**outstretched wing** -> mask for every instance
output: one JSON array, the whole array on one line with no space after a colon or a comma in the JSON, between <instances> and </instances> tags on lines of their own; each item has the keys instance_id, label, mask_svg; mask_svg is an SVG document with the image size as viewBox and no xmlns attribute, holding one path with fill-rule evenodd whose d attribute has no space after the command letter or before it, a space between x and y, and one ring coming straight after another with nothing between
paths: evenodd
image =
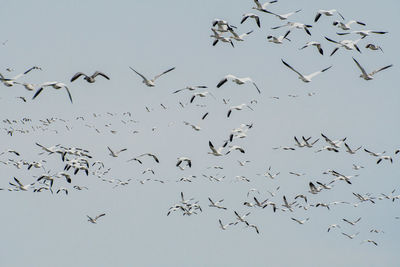
<instances>
[{"instance_id":1,"label":"outstretched wing","mask_svg":"<svg viewBox=\"0 0 400 267\"><path fill-rule=\"evenodd\" d=\"M285 66L286 66L296 73L301 77L305 77L304 76L292 67L282 59L281 60Z\"/></svg>"},{"instance_id":2,"label":"outstretched wing","mask_svg":"<svg viewBox=\"0 0 400 267\"><path fill-rule=\"evenodd\" d=\"M128 67L135 72L137 74L144 80L147 80L147 78L135 70L131 67Z\"/></svg>"},{"instance_id":3,"label":"outstretched wing","mask_svg":"<svg viewBox=\"0 0 400 267\"><path fill-rule=\"evenodd\" d=\"M73 82L74 81L78 78L83 75L83 76L87 77L87 75L81 72L77 72L71 79L70 82Z\"/></svg>"},{"instance_id":4,"label":"outstretched wing","mask_svg":"<svg viewBox=\"0 0 400 267\"><path fill-rule=\"evenodd\" d=\"M363 75L368 76L368 75L365 70L358 62L358 61L353 58L354 61L363 74Z\"/></svg>"},{"instance_id":5,"label":"outstretched wing","mask_svg":"<svg viewBox=\"0 0 400 267\"><path fill-rule=\"evenodd\" d=\"M94 78L99 75L109 80L111 79L108 77L108 76L101 72L97 71L91 76Z\"/></svg>"},{"instance_id":6,"label":"outstretched wing","mask_svg":"<svg viewBox=\"0 0 400 267\"><path fill-rule=\"evenodd\" d=\"M379 69L375 70L369 74L371 75L371 76L381 71L393 66L393 64L386 66Z\"/></svg>"},{"instance_id":7,"label":"outstretched wing","mask_svg":"<svg viewBox=\"0 0 400 267\"><path fill-rule=\"evenodd\" d=\"M153 78L153 82L154 81L160 77L161 76L175 69L175 67L174 67L172 68L171 68L158 75L157 75Z\"/></svg>"}]
</instances>

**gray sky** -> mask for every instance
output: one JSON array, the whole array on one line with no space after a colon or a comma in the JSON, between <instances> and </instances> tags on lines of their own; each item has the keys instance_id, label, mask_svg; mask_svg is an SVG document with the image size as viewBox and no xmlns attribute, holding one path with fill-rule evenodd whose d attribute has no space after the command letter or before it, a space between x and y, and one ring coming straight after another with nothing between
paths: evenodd
<instances>
[{"instance_id":1,"label":"gray sky","mask_svg":"<svg viewBox=\"0 0 400 267\"><path fill-rule=\"evenodd\" d=\"M394 151L400 148L398 119L400 94L395 82L399 57L398 51L399 31L395 19L400 8L399 1L297 1L281 0L267 9L280 14L303 9L288 20L312 25L310 37L303 30L293 29L283 45L267 42L266 35L285 35L286 27L274 31L270 28L286 23L273 16L253 10L253 1L220 0L215 1L20 1L4 0L0 12L3 27L0 48L0 72L8 78L39 65L43 70L34 70L18 80L38 84L55 80L67 84L75 101L71 105L65 91L46 88L35 100L31 100L33 93L18 85L11 87L1 86L1 152L12 148L21 153L19 157L8 152L0 156L1 163L0 201L2 209L0 255L0 266L294 266L398 266L399 210L398 201L375 199L375 204L364 202L354 207L358 201L352 192L379 198L381 193L398 195L399 157ZM7 191L15 176L24 184L35 183L34 188L41 187L36 179L45 172L41 169L16 168L11 161L33 161L46 160L45 167L52 174L62 171L65 164L58 155L42 154L35 142L47 146L60 145L87 149L93 157L89 162L101 160L110 171L99 178L92 173L97 168L90 166L90 176L71 174L72 184L57 178L52 188L68 187L69 195L61 194ZM332 22L340 17L322 16L317 23L313 22L318 9L337 9L348 21L353 19L366 23L365 27L353 24L352 30L365 29L390 32L384 35L372 35L358 42L362 53L341 49L329 57L335 45L325 40L324 36L336 40L356 40L359 35L338 36ZM284 194L292 202L297 194L307 195L309 204L345 201L353 204L330 205L330 210L322 207L295 208L295 212L247 207L242 203L268 198L282 208ZM255 30L242 42L234 42L235 48L222 42L212 47L211 22L216 18L227 20L241 33ZM221 157L210 156L209 140L218 148L227 139L231 131L243 124L254 124L245 138L235 139L231 145L241 145L246 154L235 151ZM328 183L335 177L323 174L328 168L353 177L351 186L342 181L335 182L333 188L313 195L308 192L310 181ZM180 201L180 192L198 202L204 212L184 217L179 210L166 216L169 208ZM340 152L316 151L326 145L321 132L334 140L345 138L351 148L363 147L354 155L347 154L342 144ZM294 151L274 150L278 146L294 146L293 136L320 138L313 148L298 148ZM229 82L217 89L216 84L227 74L252 78L263 93L259 94L251 84L239 85ZM197 98L189 104L193 92L171 93L188 85L204 85L215 97ZM243 223L220 230L218 219L225 224L236 221L234 210L241 214L252 212L246 219L260 229L260 235ZM110 81L100 77L92 85L80 78L71 84L70 79L78 70L91 75L96 69L110 76ZM305 75L333 65L330 70L315 77L311 83L303 83L296 74L282 64L281 58ZM391 64L395 66L377 74L372 82L363 80L352 56L369 71ZM129 66L150 78L171 67L177 68L157 80L154 88L146 87ZM386 160L376 165L376 159L364 152L363 148L393 156L393 165ZM191 157L193 166L182 171L175 166L177 157ZM127 160L147 152L159 156L160 164L144 156L142 164ZM321 42L325 53L322 57L314 47L298 50L310 40ZM251 18L241 25L242 13L258 13L261 21L260 29ZM215 200L224 199L225 210L209 207L208 196ZM230 107L244 103L251 105L252 109L234 110L229 118L225 117ZM116 158L109 156L107 145L116 150L128 148ZM385 53L364 49L367 43L379 44ZM88 222L86 215L94 216L106 213L95 225ZM274 180L264 176L270 165L272 173L281 172ZM202 174L226 178L218 182L204 178ZM127 185L114 187L117 179L124 181L131 179ZM191 182L177 182L180 178L195 175ZM56 118L49 126L42 126L45 118ZM303 225L293 222L292 217L300 220L311 218ZM202 130L196 131L182 121L198 125ZM73 185L88 186L88 190L73 190ZM339 224L341 229L326 230L330 224ZM238 181L235 176L246 176L251 182ZM354 227L342 218L353 221L362 218ZM148 168L154 169L155 175L141 173ZM360 170L352 170L352 164L365 166ZM378 246L362 242L368 239L376 241ZM370 229L380 229L385 233L370 233ZM246 194L254 187L261 193ZM342 234L358 234L351 240ZM244 167L237 160L250 160ZM19 121L9 126L5 119ZM288 172L306 173L298 177ZM23 117L33 120L22 124ZM188 103L183 109L178 102ZM24 103L18 96L27 97ZM224 169L208 168L217 165ZM200 120L207 111L207 119ZM13 136L6 134L13 129Z\"/></svg>"}]
</instances>

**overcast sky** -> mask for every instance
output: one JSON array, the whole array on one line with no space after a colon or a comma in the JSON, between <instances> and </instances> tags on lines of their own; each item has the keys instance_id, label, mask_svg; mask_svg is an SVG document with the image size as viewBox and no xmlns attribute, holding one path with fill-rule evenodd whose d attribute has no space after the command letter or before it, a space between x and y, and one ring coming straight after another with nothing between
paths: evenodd
<instances>
[{"instance_id":1,"label":"overcast sky","mask_svg":"<svg viewBox=\"0 0 400 267\"><path fill-rule=\"evenodd\" d=\"M280 0L266 9L282 14L301 9L287 20L312 25L310 36L300 29L292 29L283 45L267 42L267 35L284 35L289 28L270 29L287 23L272 15L253 10L254 2L249 0L187 1L19 1L3 0L0 12L3 27L0 42L0 73L9 79L35 65L43 70L33 70L16 81L38 84L54 81L65 83L71 92L73 104L69 101L66 91L47 87L32 101L33 92L19 85L8 87L0 84L1 125L0 161L0 188L1 218L0 266L328 266L398 266L399 200L377 199L383 195L399 195L399 154L393 154L400 147L398 118L400 93L397 85L399 29L394 22L400 8L399 1L298 1ZM35 142L47 147L58 145L88 149L92 157L89 162L102 161L106 167L90 166L90 175L68 171L72 179L71 185L60 178L55 179L52 195L49 191L32 192L43 185L36 180L44 173L55 174L64 170L60 155L44 153ZM338 36L342 30L332 25L333 20L342 20L336 13L333 17L322 16L316 24L314 18L318 9L336 9L349 21L354 19L367 25L351 24L352 30L388 31L383 35L373 34L358 42L361 53L340 48L333 56L329 56L336 45L327 41L324 36L337 41L359 39L357 34ZM217 18L227 20L239 34L254 30L241 42L213 44L211 22ZM218 148L240 124L254 125L246 133L246 138L237 138L224 149L224 154L232 144L241 146L246 152L233 151L221 157L210 155L209 140ZM336 177L324 173L328 168L352 177L350 185L343 181L334 182L332 187L314 195L309 192L309 182L328 183ZM179 210L167 215L169 208L180 202L181 191L194 204L197 200L203 211L188 217ZM328 145L320 133L334 140L345 138L351 148L363 147L353 155L346 153L343 143L338 153L326 151L314 152ZM251 78L261 91L260 95L251 83L238 86L230 81L217 89L217 84L227 74ZM333 66L309 83L302 82L295 73L281 63L282 59L304 75ZM240 214L251 213L246 219L258 227L260 234L242 222L222 230L219 226L219 219L225 224L237 221L234 210ZM105 73L111 80L98 77L92 85L81 78L69 82L76 71L91 75L96 70ZM150 78L172 67L177 68L157 79L155 87L147 87L129 66ZM391 68L377 73L371 81L363 80L352 56L369 72L393 63ZM293 212L283 210L283 195L292 203L299 193L308 197L308 203L297 197L297 203L308 208L296 207ZM311 148L295 147L294 136L321 139ZM279 210L274 213L270 204L265 208L244 206L244 202L254 203L254 198L275 202ZM24 184L36 183L27 191L9 191L14 176ZM377 158L366 153L363 148L393 157L393 165L387 159L376 165ZM192 159L192 167L181 170L175 166L178 156ZM260 15L261 29L250 18L241 25L242 15L250 12ZM325 55L320 55L315 47L298 50L309 41L320 41ZM45 170L12 163L44 160ZM149 157L141 157L142 163L128 160L144 153L153 153L160 159L159 165ZM193 85L203 85L209 88L172 94L176 90ZM226 210L209 207L209 199L221 200ZM369 201L360 203L353 193L374 197L375 204ZM229 108L244 103L252 107L233 111L227 119ZM190 103L193 93L209 91L215 96L197 97ZM128 149L115 158L110 156L107 146L115 150ZM87 215L93 217L106 213L95 225L87 221ZM369 43L381 45L383 52L364 48ZM331 204L329 210L316 204L343 201L351 204ZM202 174L222 178L219 182L205 178ZM342 227L326 232L330 224L338 224ZM273 179L263 176L268 170L271 174L280 173ZM61 188L68 188L68 195L55 192ZM86 186L88 190L75 190L73 185ZM196 131L184 122L199 126L202 130ZM178 181L193 174L192 182ZM353 170L352 164L363 165L361 170ZM341 233L357 234L352 240ZM362 217L354 226L342 220L354 221ZM290 218L308 221L301 225ZM239 180L236 176L245 176L250 182ZM294 152L278 147L294 147ZM238 161L251 161L241 167ZM142 173L150 167L155 173ZM118 186L118 179L129 183ZM17 150L20 156L14 154L7 149ZM289 172L305 174L297 177ZM374 240L377 246L364 240ZM384 232L374 233L373 228Z\"/></svg>"}]
</instances>

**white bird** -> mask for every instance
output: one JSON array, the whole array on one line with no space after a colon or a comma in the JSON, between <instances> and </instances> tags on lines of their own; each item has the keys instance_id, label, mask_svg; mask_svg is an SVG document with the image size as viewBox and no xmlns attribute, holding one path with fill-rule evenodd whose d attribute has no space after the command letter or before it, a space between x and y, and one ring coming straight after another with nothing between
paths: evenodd
<instances>
[{"instance_id":1,"label":"white bird","mask_svg":"<svg viewBox=\"0 0 400 267\"><path fill-rule=\"evenodd\" d=\"M244 222L246 221L245 218L250 215L250 212L246 213L247 214L240 216L242 215L239 215L235 210L234 213L239 221Z\"/></svg>"},{"instance_id":2,"label":"white bird","mask_svg":"<svg viewBox=\"0 0 400 267\"><path fill-rule=\"evenodd\" d=\"M118 155L122 152L128 150L125 148L118 151L114 151L109 147L107 145L107 147L110 152L110 153L109 155L113 157L118 157Z\"/></svg>"},{"instance_id":3,"label":"white bird","mask_svg":"<svg viewBox=\"0 0 400 267\"><path fill-rule=\"evenodd\" d=\"M183 123L186 125L188 125L192 127L195 131L200 131L201 129L201 127L197 125L192 124L188 122L184 121Z\"/></svg>"},{"instance_id":4,"label":"white bird","mask_svg":"<svg viewBox=\"0 0 400 267\"><path fill-rule=\"evenodd\" d=\"M252 33L254 31L252 30L243 34L239 35L231 28L230 27L229 31L233 35L228 38L233 39L237 41L244 41L244 39L243 38L248 35Z\"/></svg>"},{"instance_id":5,"label":"white bird","mask_svg":"<svg viewBox=\"0 0 400 267\"><path fill-rule=\"evenodd\" d=\"M256 22L256 23L260 29L260 26L261 28L259 16L253 13L245 13L247 14L243 14L243 17L240 23L242 24L249 18L253 18Z\"/></svg>"},{"instance_id":6,"label":"white bird","mask_svg":"<svg viewBox=\"0 0 400 267\"><path fill-rule=\"evenodd\" d=\"M378 164L383 160L389 160L392 164L393 162L393 160L391 156L380 156L378 160L377 159L377 164Z\"/></svg>"},{"instance_id":7,"label":"white bird","mask_svg":"<svg viewBox=\"0 0 400 267\"><path fill-rule=\"evenodd\" d=\"M237 150L241 152L241 153L245 153L245 151L242 147L235 145L234 146L230 146L230 148L226 153L226 155L235 150Z\"/></svg>"},{"instance_id":8,"label":"white bird","mask_svg":"<svg viewBox=\"0 0 400 267\"><path fill-rule=\"evenodd\" d=\"M321 132L321 136L325 139L325 141L328 143L333 147L338 149L339 148L340 148L341 143L342 143L348 138L346 137L339 140L335 140L333 141L327 137L327 136L322 133Z\"/></svg>"},{"instance_id":9,"label":"white bird","mask_svg":"<svg viewBox=\"0 0 400 267\"><path fill-rule=\"evenodd\" d=\"M291 219L300 224L304 224L305 222L309 220L309 218L307 218L303 220L299 220L295 218L292 217Z\"/></svg>"},{"instance_id":10,"label":"white bird","mask_svg":"<svg viewBox=\"0 0 400 267\"><path fill-rule=\"evenodd\" d=\"M89 221L94 224L96 224L98 219L101 217L107 215L103 213L104 214L101 214L97 216L94 218L91 217L87 215L88 219L88 221Z\"/></svg>"},{"instance_id":11,"label":"white bird","mask_svg":"<svg viewBox=\"0 0 400 267\"><path fill-rule=\"evenodd\" d=\"M361 244L364 243L371 243L375 245L375 246L379 246L378 245L374 240L368 239L363 241L362 240Z\"/></svg>"},{"instance_id":12,"label":"white bird","mask_svg":"<svg viewBox=\"0 0 400 267\"><path fill-rule=\"evenodd\" d=\"M381 153L375 152L373 152L369 150L365 149L363 150L372 156L377 157L378 157L385 153L386 153L386 151L380 152Z\"/></svg>"},{"instance_id":13,"label":"white bird","mask_svg":"<svg viewBox=\"0 0 400 267\"><path fill-rule=\"evenodd\" d=\"M301 9L288 13L284 14L278 14L265 10L264 12L274 15L280 19L280 20L284 20L288 19L288 17L301 11Z\"/></svg>"},{"instance_id":14,"label":"white bird","mask_svg":"<svg viewBox=\"0 0 400 267\"><path fill-rule=\"evenodd\" d=\"M362 166L353 164L353 169L356 170L360 170L360 169L365 167Z\"/></svg>"},{"instance_id":15,"label":"white bird","mask_svg":"<svg viewBox=\"0 0 400 267\"><path fill-rule=\"evenodd\" d=\"M381 50L383 52L382 48L380 46L369 43L369 44L366 45L365 48L376 51L377 50Z\"/></svg>"},{"instance_id":16,"label":"white bird","mask_svg":"<svg viewBox=\"0 0 400 267\"><path fill-rule=\"evenodd\" d=\"M333 66L330 66L320 71L318 71L308 75L303 75L299 72L293 68L282 59L281 59L284 65L286 66L299 75L299 79L300 79L304 82L309 83L307 82L311 82L312 78L317 75L321 73L326 71L332 67Z\"/></svg>"},{"instance_id":17,"label":"white bird","mask_svg":"<svg viewBox=\"0 0 400 267\"><path fill-rule=\"evenodd\" d=\"M210 29L213 31L213 35L211 35L209 36L215 39L212 45L215 46L218 42L219 41L225 42L226 43L230 43L233 48L234 46L234 45L231 39L223 36L222 35L218 33L216 29Z\"/></svg>"},{"instance_id":18,"label":"white bird","mask_svg":"<svg viewBox=\"0 0 400 267\"><path fill-rule=\"evenodd\" d=\"M187 86L184 88L174 91L173 93L177 93L181 91L186 90L193 91L199 88L207 88L207 86L201 85L199 86Z\"/></svg>"},{"instance_id":19,"label":"white bird","mask_svg":"<svg viewBox=\"0 0 400 267\"><path fill-rule=\"evenodd\" d=\"M278 0L274 0L272 1L266 2L262 4L257 0L254 0L254 2L256 5L256 7L252 7L252 9L259 10L257 11L267 12L266 7L271 4L278 2Z\"/></svg>"},{"instance_id":20,"label":"white bird","mask_svg":"<svg viewBox=\"0 0 400 267\"><path fill-rule=\"evenodd\" d=\"M177 163L176 162L176 167L179 167L182 162L186 162L186 163L190 168L191 166L191 159L190 159L186 157L179 157Z\"/></svg>"},{"instance_id":21,"label":"white bird","mask_svg":"<svg viewBox=\"0 0 400 267\"><path fill-rule=\"evenodd\" d=\"M237 224L237 222L233 223L229 223L225 225L224 225L220 219L219 220L220 227L222 230L226 230L228 226L235 225Z\"/></svg>"},{"instance_id":22,"label":"white bird","mask_svg":"<svg viewBox=\"0 0 400 267\"><path fill-rule=\"evenodd\" d=\"M259 230L258 227L254 224L249 224L246 220L245 223L247 226L247 227L251 227L255 229L256 233L259 234Z\"/></svg>"},{"instance_id":23,"label":"white bird","mask_svg":"<svg viewBox=\"0 0 400 267\"><path fill-rule=\"evenodd\" d=\"M360 35L362 39L372 34L372 33L375 34L385 34L389 32L381 31L366 30L362 30L360 31L356 31L341 33L336 33L339 35L346 35L351 33L358 34Z\"/></svg>"},{"instance_id":24,"label":"white bird","mask_svg":"<svg viewBox=\"0 0 400 267\"><path fill-rule=\"evenodd\" d=\"M338 27L342 29L343 30L348 30L352 29L350 27L351 24L356 23L363 26L366 26L366 24L362 22L354 20L352 20L347 23L346 24L342 22L338 21L335 21L334 20L333 25Z\"/></svg>"},{"instance_id":25,"label":"white bird","mask_svg":"<svg viewBox=\"0 0 400 267\"><path fill-rule=\"evenodd\" d=\"M140 76L143 80L142 82L148 86L149 87L154 87L155 85L155 80L159 78L161 76L175 69L175 67L169 69L165 71L160 74L156 75L153 79L149 80L144 76L135 70L131 67L129 67L130 69Z\"/></svg>"},{"instance_id":26,"label":"white bird","mask_svg":"<svg viewBox=\"0 0 400 267\"><path fill-rule=\"evenodd\" d=\"M353 150L346 144L348 143L344 143L346 148L346 152L348 152L350 154L354 154L363 146L358 147L357 149Z\"/></svg>"},{"instance_id":27,"label":"white bird","mask_svg":"<svg viewBox=\"0 0 400 267\"><path fill-rule=\"evenodd\" d=\"M293 212L293 208L292 205L294 205L296 201L289 204L284 194L283 198L284 204L282 206L287 208L288 209L292 212Z\"/></svg>"},{"instance_id":28,"label":"white bird","mask_svg":"<svg viewBox=\"0 0 400 267\"><path fill-rule=\"evenodd\" d=\"M208 200L209 200L211 204L209 204L209 207L216 207L214 208L222 209L226 210L227 208L220 205L219 204L224 201L223 199L215 202L209 197Z\"/></svg>"},{"instance_id":29,"label":"white bird","mask_svg":"<svg viewBox=\"0 0 400 267\"><path fill-rule=\"evenodd\" d=\"M81 76L84 76L84 79L89 83L93 83L95 82L95 78L99 75L107 79L108 80L110 80L108 76L101 72L97 71L96 71L90 76L89 76L81 72L77 72L71 79L70 81L72 82L74 81Z\"/></svg>"},{"instance_id":30,"label":"white bird","mask_svg":"<svg viewBox=\"0 0 400 267\"><path fill-rule=\"evenodd\" d=\"M267 36L268 42L271 42L277 44L282 44L284 39L289 40L287 41L292 41L286 37L289 35L290 31L290 30L286 32L285 35L276 37L271 35L269 35Z\"/></svg>"},{"instance_id":31,"label":"white bird","mask_svg":"<svg viewBox=\"0 0 400 267\"><path fill-rule=\"evenodd\" d=\"M216 87L219 88L229 80L230 80L233 82L234 82L239 85L246 84L244 83L249 82L253 84L259 93L261 93L261 92L253 80L249 77L239 78L231 74L228 74L218 83Z\"/></svg>"},{"instance_id":32,"label":"white bird","mask_svg":"<svg viewBox=\"0 0 400 267\"><path fill-rule=\"evenodd\" d=\"M339 48L343 47L347 49L348 50L356 50L361 53L360 49L358 48L357 44L361 39L361 38L357 40L343 40L339 42L337 41L335 41L329 38L325 37L325 39L338 45L338 46L334 48L335 49L331 52L330 56L332 56Z\"/></svg>"},{"instance_id":33,"label":"white bird","mask_svg":"<svg viewBox=\"0 0 400 267\"><path fill-rule=\"evenodd\" d=\"M333 224L328 227L327 231L328 233L331 229L336 228L341 228L340 225L336 224Z\"/></svg>"},{"instance_id":34,"label":"white bird","mask_svg":"<svg viewBox=\"0 0 400 267\"><path fill-rule=\"evenodd\" d=\"M360 233L358 232L352 235L347 234L343 232L341 233L346 236L351 239L352 239Z\"/></svg>"},{"instance_id":35,"label":"white bird","mask_svg":"<svg viewBox=\"0 0 400 267\"><path fill-rule=\"evenodd\" d=\"M362 74L359 76L365 80L371 80L375 77L372 76L379 72L393 66L393 64L389 65L386 66L373 71L372 72L368 74L363 67L359 64L357 60L353 58L354 61L360 70L361 70Z\"/></svg>"},{"instance_id":36,"label":"white bird","mask_svg":"<svg viewBox=\"0 0 400 267\"><path fill-rule=\"evenodd\" d=\"M312 25L305 24L297 22L287 22L286 24L278 26L273 27L270 29L276 29L284 27L289 26L290 29L296 28L297 29L304 29L307 34L311 36L311 34L309 30L307 29L312 27Z\"/></svg>"},{"instance_id":37,"label":"white bird","mask_svg":"<svg viewBox=\"0 0 400 267\"><path fill-rule=\"evenodd\" d=\"M305 48L311 46L313 46L317 47L318 50L321 55L323 55L323 50L320 43L315 41L310 41L308 42L302 47L298 49L301 50Z\"/></svg>"},{"instance_id":38,"label":"white bird","mask_svg":"<svg viewBox=\"0 0 400 267\"><path fill-rule=\"evenodd\" d=\"M157 156L151 153L145 153L140 155L135 158L134 158L130 160L136 160L138 161L137 157L138 158L139 158L143 156L147 156L151 157L156 161L154 162L159 163L159 160ZM140 160L139 162L141 163Z\"/></svg>"},{"instance_id":39,"label":"white bird","mask_svg":"<svg viewBox=\"0 0 400 267\"><path fill-rule=\"evenodd\" d=\"M16 79L20 78L21 76L25 75L31 71L31 70L36 69L42 69L39 67L36 66L32 67L23 73L19 74L12 78L5 78L0 72L0 80L5 86L10 87L14 85L15 84L21 84L17 82L16 83Z\"/></svg>"},{"instance_id":40,"label":"white bird","mask_svg":"<svg viewBox=\"0 0 400 267\"><path fill-rule=\"evenodd\" d=\"M358 218L358 219L354 221L350 221L346 219L341 219L344 221L354 226L355 224L361 220L361 217Z\"/></svg>"},{"instance_id":41,"label":"white bird","mask_svg":"<svg viewBox=\"0 0 400 267\"><path fill-rule=\"evenodd\" d=\"M193 103L194 99L198 96L199 97L207 97L205 96L210 95L215 99L216 99L214 95L210 92L206 92L208 91L204 92L194 93L190 99L190 103Z\"/></svg>"},{"instance_id":42,"label":"white bird","mask_svg":"<svg viewBox=\"0 0 400 267\"><path fill-rule=\"evenodd\" d=\"M34 99L42 92L45 87L49 87L49 86L57 90L63 88L65 88L68 94L69 98L71 102L72 103L73 103L71 94L66 84L59 82L45 82L47 83L43 83L39 89L36 92L32 98L33 99Z\"/></svg>"},{"instance_id":43,"label":"white bird","mask_svg":"<svg viewBox=\"0 0 400 267\"><path fill-rule=\"evenodd\" d=\"M224 147L220 147L217 149L215 149L215 148L211 142L210 140L209 142L209 148L210 148L212 152L208 152L208 154L211 154L215 156L223 156L223 154L221 153Z\"/></svg>"},{"instance_id":44,"label":"white bird","mask_svg":"<svg viewBox=\"0 0 400 267\"><path fill-rule=\"evenodd\" d=\"M333 9L329 10L320 10L318 11L314 20L314 22L317 22L321 16L321 15L332 16L336 12L344 21L344 18L337 10Z\"/></svg>"},{"instance_id":45,"label":"white bird","mask_svg":"<svg viewBox=\"0 0 400 267\"><path fill-rule=\"evenodd\" d=\"M8 183L13 186L18 190L23 191L28 191L29 188L35 184L36 183L32 183L30 184L24 185L15 177L14 176L14 181L18 184L16 185L12 183L10 182Z\"/></svg>"},{"instance_id":46,"label":"white bird","mask_svg":"<svg viewBox=\"0 0 400 267\"><path fill-rule=\"evenodd\" d=\"M254 110L251 107L244 103L236 106L231 106L229 110L228 109L227 117L229 118L231 114L232 110L241 110L245 107L247 107L252 110Z\"/></svg>"}]
</instances>

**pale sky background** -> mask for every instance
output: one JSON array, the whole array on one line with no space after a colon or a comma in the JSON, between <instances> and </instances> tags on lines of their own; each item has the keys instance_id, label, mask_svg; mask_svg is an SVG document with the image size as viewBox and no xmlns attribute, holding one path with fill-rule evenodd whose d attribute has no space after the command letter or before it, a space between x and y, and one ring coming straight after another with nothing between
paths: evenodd
<instances>
[{"instance_id":1,"label":"pale sky background","mask_svg":"<svg viewBox=\"0 0 400 267\"><path fill-rule=\"evenodd\" d=\"M88 149L95 160L101 160L110 170L105 179L132 179L128 185L115 187L93 175L72 175L72 185L58 179L53 188L68 187L69 195L59 194L6 191L15 176L26 184L34 182L44 170L1 164L0 199L2 214L1 219L0 266L345 266L399 266L398 252L400 234L399 201L376 200L376 204L362 203L357 207L344 204L323 208L296 209L293 213L243 206L244 201L254 202L252 196L273 201L281 208L283 195L292 200L298 193L307 195L309 203L340 201L358 202L351 192L378 197L395 189L399 195L399 156L393 153L399 146L400 127L398 121L400 93L395 78L399 73L399 30L396 21L400 7L399 1L355 1L281 0L267 8L281 14L303 9L288 20L312 25L310 37L302 30L291 30L290 41L280 45L267 42L266 35L283 35L288 29L270 30L285 23L273 16L252 10L254 4L251 0L185 1L26 1L4 0L0 12L2 24L0 73L10 78L35 65L43 70L34 70L19 80L39 84L49 81L65 82L70 89L74 102L70 104L65 90L46 89L32 102L33 93L20 86L7 87L1 85L1 152L12 148L21 153L20 157L7 153L0 156L0 160L46 160L46 169L55 174L65 167L58 155L38 154L42 151L34 142L49 146L59 144ZM317 23L313 22L318 9L337 9L348 20L354 19L366 23L365 27L354 25L353 30L367 29L390 32L385 35L373 35L358 42L362 53L341 49L329 57L335 45L326 41L323 36L336 40L357 39L358 35L337 36L332 21L340 18L322 16ZM235 48L222 42L212 47L211 22L216 18L228 20L241 33L255 30L242 42L235 42ZM321 132L334 139L347 137L346 141L353 149L359 146L393 156L393 165L386 160L377 166L376 159L361 150L351 156L342 147L340 153L315 151L325 145ZM223 157L209 155L208 140L216 146L221 146L232 130L242 123L255 123L244 138L233 142L246 150L245 155L235 151ZM347 175L360 175L352 179L352 186L340 181L332 188L315 195L308 193L310 181L329 182L333 177L321 173L331 168ZM169 207L180 201L180 191L199 202L204 212L191 216L184 216L178 211L166 217ZM178 102L188 103L193 92L171 93L188 85L206 85L216 97L197 98L183 109ZM293 136L321 138L313 148L298 148L294 151L272 150L273 146L294 146ZM248 221L259 226L260 235L242 223L224 230L219 229L218 218L226 223L235 221L234 210L242 214L249 212ZM217 89L216 84L227 74L253 78L262 92L260 96L251 84L239 86L230 82ZM296 74L282 64L281 58L304 74L334 66L307 84L298 79ZM69 83L71 78L78 70L91 75L96 69L109 75L109 81L99 77L92 85L81 79ZM363 80L352 56L369 71L391 64L395 66L377 74L372 82ZM129 66L150 78L171 67L176 69L157 80L154 88L146 87ZM254 110L233 111L230 119L225 116L230 106L248 103L256 98L257 104L250 104ZM143 158L143 165L127 160L146 152L155 153L160 159L160 165L148 158ZM175 167L176 157L189 156L194 167L182 171ZM29 133L8 135L5 119L18 120L13 129L30 129ZM257 12L263 24L258 28L252 18L240 25L242 13ZM315 47L298 50L310 40L321 41L325 56L319 55ZM30 130L47 118L61 118L44 130ZM208 207L208 196L215 200L223 199L226 211ZM128 148L117 158L109 157L107 146L115 149ZM88 223L86 215L94 216L103 212L107 214L95 224ZM382 46L384 53L364 49L367 42ZM221 182L210 182L201 174L226 176ZM269 167L280 174L273 180L263 176ZM175 181L191 175L197 176L192 183ZM292 221L291 217L310 220L302 226ZM338 223L342 228L327 233L328 225ZM196 132L182 121L200 125L202 129ZM354 227L341 219L353 220L363 218ZM245 175L252 182L236 181L238 175ZM73 185L88 186L88 191L76 191ZM358 172L352 169L352 163L366 167ZM240 167L236 160L251 160L246 166ZM352 241L340 233L358 234ZM20 121L24 116L33 120L23 126ZM261 192L246 196L250 188L256 188ZM378 246L361 242L368 239L376 241ZM290 175L289 171L307 174L299 177ZM156 175L141 172L152 167ZM206 168L215 165L224 166L222 170ZM370 233L370 229L380 229L385 233ZM279 187L275 198L268 193ZM84 125L96 125L100 133ZM200 116L209 111L208 117L202 121ZM27 97L26 103L20 100L18 96ZM143 184L138 180L153 179ZM226 106L222 98L231 100ZM132 118L123 113L130 111ZM164 185L154 179L164 180Z\"/></svg>"}]
</instances>

